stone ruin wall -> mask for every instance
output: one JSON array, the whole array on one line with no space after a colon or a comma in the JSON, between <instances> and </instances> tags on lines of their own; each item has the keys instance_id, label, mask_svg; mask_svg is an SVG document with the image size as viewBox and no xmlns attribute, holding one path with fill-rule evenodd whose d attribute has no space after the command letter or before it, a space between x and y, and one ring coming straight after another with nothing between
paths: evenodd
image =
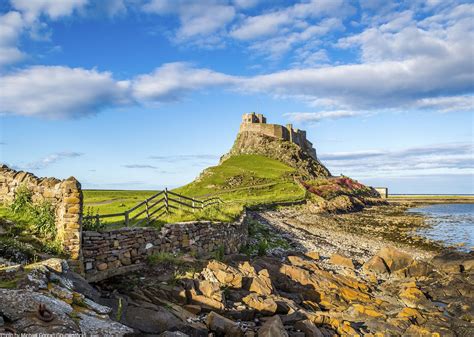
<instances>
[{"instance_id":1,"label":"stone ruin wall","mask_svg":"<svg viewBox=\"0 0 474 337\"><path fill-rule=\"evenodd\" d=\"M76 271L86 276L86 279L92 282L145 267L146 256L159 252L192 252L198 255L206 255L216 250L222 245L226 254L237 253L248 241L248 228L245 211L238 221L232 223L198 222L167 224L160 229L143 227L133 228L125 228L99 232L82 230L82 220L83 197L80 183L73 177L63 180L52 178L39 178L29 172L15 171L2 164L0 168L0 204L10 204L14 199L16 189L23 184L27 186L32 193L33 202L49 201L54 206L58 233L58 237L61 241L66 252L70 254L69 262Z\"/></svg>"},{"instance_id":2,"label":"stone ruin wall","mask_svg":"<svg viewBox=\"0 0 474 337\"><path fill-rule=\"evenodd\" d=\"M58 238L62 243L64 250L69 254L73 266L80 269L81 265L81 233L82 213L83 197L80 183L73 177L64 180L60 180L55 178L39 178L31 173L10 169L5 164L0 167L0 203L7 204L11 203L14 199L16 190L19 186L24 185L32 192L32 198L33 202L40 202L44 200L51 202L55 210L56 225Z\"/></svg>"},{"instance_id":3,"label":"stone ruin wall","mask_svg":"<svg viewBox=\"0 0 474 337\"><path fill-rule=\"evenodd\" d=\"M239 220L233 223L197 222L166 224L161 229L149 228L123 228L114 230L97 232L93 231L83 231L83 253L86 279L91 282L99 281L109 277L144 268L148 256L160 252L179 253L193 253L199 256L205 256L222 246L227 254L237 253L243 245L247 244L248 236L248 227L246 219L246 213L244 213Z\"/></svg>"},{"instance_id":4,"label":"stone ruin wall","mask_svg":"<svg viewBox=\"0 0 474 337\"><path fill-rule=\"evenodd\" d=\"M243 122L240 127L239 133L246 132L252 132L271 137L287 141L291 141L299 146L314 159L317 160L316 152L311 142L307 140L305 131L292 129L291 126L286 127L281 125L276 124L254 123Z\"/></svg>"}]
</instances>

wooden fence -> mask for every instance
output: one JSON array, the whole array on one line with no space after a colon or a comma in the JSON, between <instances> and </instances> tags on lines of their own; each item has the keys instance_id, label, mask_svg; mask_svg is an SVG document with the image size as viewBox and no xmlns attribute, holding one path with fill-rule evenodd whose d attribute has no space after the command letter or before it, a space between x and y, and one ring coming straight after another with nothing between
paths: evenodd
<instances>
[{"instance_id":1,"label":"wooden fence","mask_svg":"<svg viewBox=\"0 0 474 337\"><path fill-rule=\"evenodd\" d=\"M183 209L192 212L203 209L212 205L224 202L218 197L213 197L202 200L189 197L169 191L165 189L148 198L131 208L121 213L103 214L98 214L90 216L85 216L82 218L86 221L95 221L98 226L102 218L123 217L125 226L139 226L144 222L149 223L159 218L164 215L171 214L175 210Z\"/></svg>"}]
</instances>

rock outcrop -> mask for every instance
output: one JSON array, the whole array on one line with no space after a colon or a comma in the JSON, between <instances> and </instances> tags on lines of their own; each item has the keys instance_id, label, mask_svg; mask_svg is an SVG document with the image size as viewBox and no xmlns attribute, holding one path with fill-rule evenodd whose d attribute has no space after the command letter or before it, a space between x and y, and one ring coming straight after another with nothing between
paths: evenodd
<instances>
[{"instance_id":1,"label":"rock outcrop","mask_svg":"<svg viewBox=\"0 0 474 337\"><path fill-rule=\"evenodd\" d=\"M91 287L83 278L71 271L65 261L58 259L51 259L36 264L20 267L5 268L0 270L1 285L8 285L10 288L0 288L0 332L31 333L43 333L47 334L60 333L80 333L86 335L101 335L108 334L120 336L133 332L132 328L111 319L109 315L112 311L110 307L94 302L100 298L98 291Z\"/></svg>"},{"instance_id":2,"label":"rock outcrop","mask_svg":"<svg viewBox=\"0 0 474 337\"><path fill-rule=\"evenodd\" d=\"M221 162L233 155L246 154L257 154L266 156L273 159L281 161L291 167L295 168L300 175L306 178L315 178L328 177L331 175L329 171L325 166L308 154L301 148L297 145L288 141L282 140L252 132L244 131L239 133L230 152L221 158Z\"/></svg>"}]
</instances>

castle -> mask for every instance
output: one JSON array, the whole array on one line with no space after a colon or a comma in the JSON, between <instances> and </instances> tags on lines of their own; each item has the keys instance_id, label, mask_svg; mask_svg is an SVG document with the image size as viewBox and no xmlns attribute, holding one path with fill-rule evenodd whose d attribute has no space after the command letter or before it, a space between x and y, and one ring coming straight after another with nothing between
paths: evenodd
<instances>
[{"instance_id":1,"label":"castle","mask_svg":"<svg viewBox=\"0 0 474 337\"><path fill-rule=\"evenodd\" d=\"M241 123L239 133L246 132L251 132L287 141L296 144L306 153L314 159L317 160L316 151L313 147L313 145L306 137L306 131L293 128L292 124L288 124L285 126L274 124L266 124L266 118L263 114L249 113L243 114Z\"/></svg>"}]
</instances>

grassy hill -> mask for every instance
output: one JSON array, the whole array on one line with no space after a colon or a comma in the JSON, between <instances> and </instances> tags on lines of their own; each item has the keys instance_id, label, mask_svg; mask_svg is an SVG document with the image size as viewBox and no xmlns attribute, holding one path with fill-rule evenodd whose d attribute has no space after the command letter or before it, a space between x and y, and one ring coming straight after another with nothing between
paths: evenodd
<instances>
[{"instance_id":1,"label":"grassy hill","mask_svg":"<svg viewBox=\"0 0 474 337\"><path fill-rule=\"evenodd\" d=\"M176 192L198 198L212 196L219 196L222 200L250 205L283 201L292 201L304 199L305 191L294 181L293 176L295 169L279 161L259 155L247 154L249 155L238 155L230 157L217 166L211 167L205 170L198 179L189 184L177 189Z\"/></svg>"},{"instance_id":2,"label":"grassy hill","mask_svg":"<svg viewBox=\"0 0 474 337\"><path fill-rule=\"evenodd\" d=\"M161 218L157 223L194 220L199 219L203 220L230 221L236 218L245 206L302 200L305 196L305 191L293 178L295 169L279 161L260 155L249 154L232 156L218 165L204 170L196 180L182 187L175 189L174 192L199 199L204 199L213 196L219 196L224 202L218 205L193 213L186 211L176 211L171 215ZM123 212L156 193L155 191L84 190L84 212L92 214L106 214ZM122 217L104 219L103 221L111 224L123 221Z\"/></svg>"}]
</instances>

